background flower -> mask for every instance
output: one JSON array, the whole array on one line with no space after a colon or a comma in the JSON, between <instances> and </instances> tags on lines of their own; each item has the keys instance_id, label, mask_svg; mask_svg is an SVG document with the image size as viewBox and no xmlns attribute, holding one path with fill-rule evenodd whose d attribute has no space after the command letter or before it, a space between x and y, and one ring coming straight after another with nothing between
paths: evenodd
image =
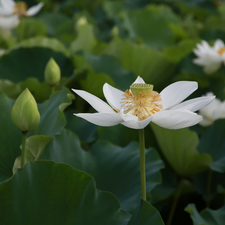
<instances>
[{"instance_id":1,"label":"background flower","mask_svg":"<svg viewBox=\"0 0 225 225\"><path fill-rule=\"evenodd\" d=\"M193 52L199 57L195 59L193 61L196 65L203 66L203 69L206 74L211 74L217 71L220 67L222 63L225 63L225 47L223 41L219 39L218 38L215 42L213 47L209 46L209 45L207 42L203 40L201 43L202 44L197 44L197 49L194 49Z\"/></svg>"},{"instance_id":2,"label":"background flower","mask_svg":"<svg viewBox=\"0 0 225 225\"><path fill-rule=\"evenodd\" d=\"M0 3L0 15L3 16L17 15L18 17L27 16L32 16L36 14L40 11L44 4L45 3L40 2L40 3L36 5L31 7L28 10L27 4L24 2L16 2L12 0L1 0Z\"/></svg>"},{"instance_id":3,"label":"background flower","mask_svg":"<svg viewBox=\"0 0 225 225\"><path fill-rule=\"evenodd\" d=\"M10 30L16 27L19 23L19 19L17 15L11 15L13 16L1 17L0 15L0 28L4 30Z\"/></svg>"},{"instance_id":4,"label":"background flower","mask_svg":"<svg viewBox=\"0 0 225 225\"><path fill-rule=\"evenodd\" d=\"M210 103L210 104L199 110L199 114L203 117L203 119L199 124L203 126L208 126L212 124L215 120L225 118L225 101L222 102L222 101L216 98ZM209 93L207 93L206 96L212 97L213 95L213 93L211 92Z\"/></svg>"},{"instance_id":5,"label":"background flower","mask_svg":"<svg viewBox=\"0 0 225 225\"><path fill-rule=\"evenodd\" d=\"M42 2L36 5L31 7L28 10L27 4L24 2L16 2L12 0L0 0L0 27L1 29L10 30L16 27L19 23L19 19L23 17L24 16L32 16L36 14L40 11L44 4Z\"/></svg>"}]
</instances>

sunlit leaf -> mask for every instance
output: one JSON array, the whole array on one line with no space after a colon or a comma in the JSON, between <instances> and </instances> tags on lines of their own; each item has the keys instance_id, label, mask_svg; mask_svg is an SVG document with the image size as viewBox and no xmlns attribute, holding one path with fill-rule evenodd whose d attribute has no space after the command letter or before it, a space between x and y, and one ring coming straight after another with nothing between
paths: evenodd
<instances>
[{"instance_id":1,"label":"sunlit leaf","mask_svg":"<svg viewBox=\"0 0 225 225\"><path fill-rule=\"evenodd\" d=\"M157 87L163 88L165 83L169 80L173 74L175 68L175 64L168 61L162 52L148 48L147 46L139 44L134 44L122 39L116 38L106 47L103 53L114 56L122 65L125 69L133 72L136 76L140 76L144 79L146 83L154 84Z\"/></svg>"},{"instance_id":2,"label":"sunlit leaf","mask_svg":"<svg viewBox=\"0 0 225 225\"><path fill-rule=\"evenodd\" d=\"M145 43L151 47L156 48L162 48L169 45L173 43L174 34L172 29L170 27L172 23L179 25L181 22L179 18L173 13L169 7L163 6L159 6L151 5L143 9L139 9L130 11L124 11L124 15L123 13L126 28L128 29L131 38L136 38L140 37Z\"/></svg>"},{"instance_id":3,"label":"sunlit leaf","mask_svg":"<svg viewBox=\"0 0 225 225\"><path fill-rule=\"evenodd\" d=\"M170 130L162 128L152 123L151 122L151 126L155 134L160 147L163 154L170 164L175 171L182 176L190 176L210 168L212 161L212 157L208 154L204 154L200 155L200 154L197 150L198 141L198 137L195 132L191 131L187 128L176 130Z\"/></svg>"}]
</instances>

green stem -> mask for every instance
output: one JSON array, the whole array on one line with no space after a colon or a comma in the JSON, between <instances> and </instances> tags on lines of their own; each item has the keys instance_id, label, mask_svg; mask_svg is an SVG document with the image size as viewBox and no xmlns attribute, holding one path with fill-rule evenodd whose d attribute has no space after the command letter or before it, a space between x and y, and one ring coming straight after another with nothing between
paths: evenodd
<instances>
[{"instance_id":1,"label":"green stem","mask_svg":"<svg viewBox=\"0 0 225 225\"><path fill-rule=\"evenodd\" d=\"M167 221L167 225L171 225L175 211L178 201L182 191L183 185L183 181L184 183L183 179L182 179L177 190L177 193L175 193L174 200L172 204L172 205L169 216Z\"/></svg>"},{"instance_id":2,"label":"green stem","mask_svg":"<svg viewBox=\"0 0 225 225\"><path fill-rule=\"evenodd\" d=\"M212 175L212 171L213 170L209 169L208 177L207 186L207 191L206 204L206 208L209 208L210 206L210 197L211 189Z\"/></svg>"},{"instance_id":3,"label":"green stem","mask_svg":"<svg viewBox=\"0 0 225 225\"><path fill-rule=\"evenodd\" d=\"M140 169L141 185L141 198L146 201L146 185L145 168L145 144L144 129L140 129L139 132L139 136L140 152Z\"/></svg>"},{"instance_id":4,"label":"green stem","mask_svg":"<svg viewBox=\"0 0 225 225\"><path fill-rule=\"evenodd\" d=\"M51 86L51 91L52 93L50 94L54 94L55 90L55 86L53 86L55 85Z\"/></svg>"},{"instance_id":5,"label":"green stem","mask_svg":"<svg viewBox=\"0 0 225 225\"><path fill-rule=\"evenodd\" d=\"M22 133L22 148L21 163L21 168L25 165L26 161L26 144L27 132L23 132L25 133Z\"/></svg>"}]
</instances>

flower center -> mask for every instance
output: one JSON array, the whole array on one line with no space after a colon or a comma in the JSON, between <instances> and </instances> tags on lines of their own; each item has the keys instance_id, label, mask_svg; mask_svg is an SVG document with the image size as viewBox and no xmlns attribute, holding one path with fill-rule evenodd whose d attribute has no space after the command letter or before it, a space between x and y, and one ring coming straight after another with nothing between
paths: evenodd
<instances>
[{"instance_id":1,"label":"flower center","mask_svg":"<svg viewBox=\"0 0 225 225\"><path fill-rule=\"evenodd\" d=\"M26 3L24 2L19 2L21 1L17 2L14 6L14 9L13 14L15 14L19 16L20 18L24 16L24 14L25 16L27 12L27 8L28 8Z\"/></svg>"},{"instance_id":2,"label":"flower center","mask_svg":"<svg viewBox=\"0 0 225 225\"><path fill-rule=\"evenodd\" d=\"M220 48L217 52L218 52L218 54L222 55L225 51L225 46L224 48Z\"/></svg>"},{"instance_id":3,"label":"flower center","mask_svg":"<svg viewBox=\"0 0 225 225\"><path fill-rule=\"evenodd\" d=\"M160 94L154 91L153 90L153 85L145 84L139 84L137 83L130 86L131 91L127 90L123 95L122 101L121 102L123 110L124 108L124 113L137 116L139 121L145 120L146 119L150 117L163 108L161 102L161 98Z\"/></svg>"}]
</instances>

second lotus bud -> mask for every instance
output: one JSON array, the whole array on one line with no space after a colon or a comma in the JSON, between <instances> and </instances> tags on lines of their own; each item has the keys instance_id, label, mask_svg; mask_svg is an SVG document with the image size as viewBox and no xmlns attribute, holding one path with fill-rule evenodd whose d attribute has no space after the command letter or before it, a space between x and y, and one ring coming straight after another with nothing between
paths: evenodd
<instances>
[{"instance_id":1,"label":"second lotus bud","mask_svg":"<svg viewBox=\"0 0 225 225\"><path fill-rule=\"evenodd\" d=\"M46 66L44 74L45 76L45 80L47 84L51 86L55 86L59 84L61 76L61 71L58 65L52 57L48 62Z\"/></svg>"},{"instance_id":2,"label":"second lotus bud","mask_svg":"<svg viewBox=\"0 0 225 225\"><path fill-rule=\"evenodd\" d=\"M11 115L13 123L23 132L26 132L34 130L38 127L40 120L40 115L38 109L37 104L33 96L27 88L20 94L20 95L15 102L11 112Z\"/></svg>"}]
</instances>

